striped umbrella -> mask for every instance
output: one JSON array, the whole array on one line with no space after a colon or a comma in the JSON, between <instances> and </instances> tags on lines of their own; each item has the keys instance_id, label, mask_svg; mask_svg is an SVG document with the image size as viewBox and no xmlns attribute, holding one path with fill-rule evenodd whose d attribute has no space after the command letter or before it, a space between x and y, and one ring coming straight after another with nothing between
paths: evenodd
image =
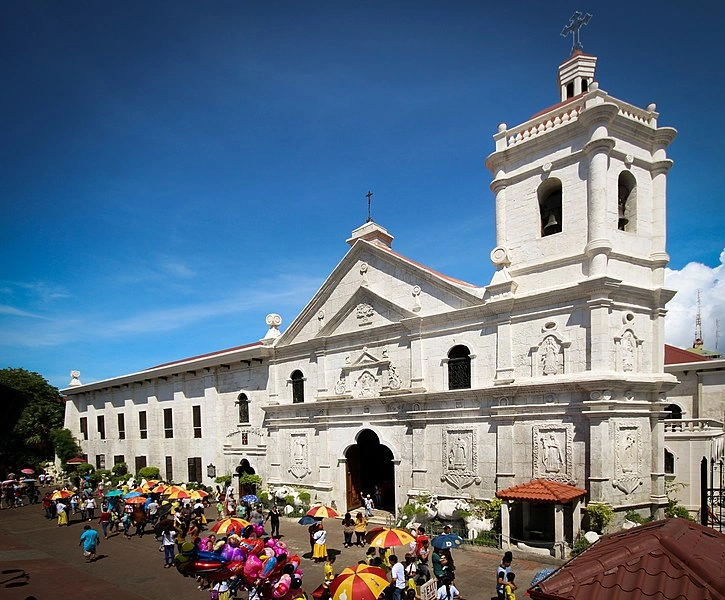
<instances>
[{"instance_id":1,"label":"striped umbrella","mask_svg":"<svg viewBox=\"0 0 725 600\"><path fill-rule=\"evenodd\" d=\"M209 494L203 490L194 490L190 492L192 500L193 499L201 499L206 498Z\"/></svg>"},{"instance_id":2,"label":"striped umbrella","mask_svg":"<svg viewBox=\"0 0 725 600\"><path fill-rule=\"evenodd\" d=\"M335 509L330 507L323 505L312 507L306 514L309 516L320 518L334 518L340 515Z\"/></svg>"},{"instance_id":3,"label":"striped umbrella","mask_svg":"<svg viewBox=\"0 0 725 600\"><path fill-rule=\"evenodd\" d=\"M155 493L158 493L162 494L166 493L166 490L171 487L170 485L162 483L160 483L155 486L154 486L152 491Z\"/></svg>"},{"instance_id":4,"label":"striped umbrella","mask_svg":"<svg viewBox=\"0 0 725 600\"><path fill-rule=\"evenodd\" d=\"M403 546L413 542L415 538L408 532L402 529L394 529L382 528L370 541L370 546L381 548L389 548L399 546Z\"/></svg>"},{"instance_id":5,"label":"striped umbrella","mask_svg":"<svg viewBox=\"0 0 725 600\"><path fill-rule=\"evenodd\" d=\"M211 528L212 532L220 534L227 534L234 533L241 534L242 530L251 524L247 521L236 517L229 517L216 522Z\"/></svg>"},{"instance_id":6,"label":"striped umbrella","mask_svg":"<svg viewBox=\"0 0 725 600\"><path fill-rule=\"evenodd\" d=\"M65 490L57 490L51 495L50 500L66 499L72 497L73 494L69 491Z\"/></svg>"},{"instance_id":7,"label":"striped umbrella","mask_svg":"<svg viewBox=\"0 0 725 600\"><path fill-rule=\"evenodd\" d=\"M129 498L125 500L126 505L127 504L144 504L147 500L148 499L142 496L134 496L136 497Z\"/></svg>"},{"instance_id":8,"label":"striped umbrella","mask_svg":"<svg viewBox=\"0 0 725 600\"><path fill-rule=\"evenodd\" d=\"M188 499L192 498L191 493L181 488L179 488L170 492L167 496L169 500Z\"/></svg>"},{"instance_id":9,"label":"striped umbrella","mask_svg":"<svg viewBox=\"0 0 725 600\"><path fill-rule=\"evenodd\" d=\"M377 600L389 584L385 573L382 569L364 564L360 564L343 570L329 585L331 600Z\"/></svg>"}]
</instances>

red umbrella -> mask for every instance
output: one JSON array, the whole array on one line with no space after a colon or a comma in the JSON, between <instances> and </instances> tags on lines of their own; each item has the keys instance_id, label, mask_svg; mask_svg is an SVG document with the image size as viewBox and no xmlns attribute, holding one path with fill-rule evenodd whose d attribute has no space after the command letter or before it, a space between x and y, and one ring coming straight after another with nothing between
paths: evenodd
<instances>
[{"instance_id":1,"label":"red umbrella","mask_svg":"<svg viewBox=\"0 0 725 600\"><path fill-rule=\"evenodd\" d=\"M135 497L129 498L125 500L126 505L127 504L144 504L147 500L148 499L142 496L137 496Z\"/></svg>"},{"instance_id":2,"label":"red umbrella","mask_svg":"<svg viewBox=\"0 0 725 600\"><path fill-rule=\"evenodd\" d=\"M319 518L334 518L340 515L336 510L332 508L327 506L322 505L311 508L306 514L309 516Z\"/></svg>"},{"instance_id":3,"label":"red umbrella","mask_svg":"<svg viewBox=\"0 0 725 600\"><path fill-rule=\"evenodd\" d=\"M35 473L36 472L32 469L30 468L26 468L21 470L21 473L28 475L31 475Z\"/></svg>"}]
</instances>

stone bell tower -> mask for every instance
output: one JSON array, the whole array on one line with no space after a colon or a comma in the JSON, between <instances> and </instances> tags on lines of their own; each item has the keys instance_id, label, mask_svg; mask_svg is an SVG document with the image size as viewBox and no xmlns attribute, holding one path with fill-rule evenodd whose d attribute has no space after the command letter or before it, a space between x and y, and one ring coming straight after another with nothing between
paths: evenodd
<instances>
[{"instance_id":1,"label":"stone bell tower","mask_svg":"<svg viewBox=\"0 0 725 600\"><path fill-rule=\"evenodd\" d=\"M673 162L665 154L677 131L659 126L655 104L640 108L609 95L595 80L597 58L583 52L577 30L589 17L577 12L563 33L576 33L571 55L559 66L557 92L551 96L555 103L514 128L502 123L494 136L495 150L487 159L496 206L496 245L490 256L497 269L483 296L496 323L497 394L520 394L526 385L530 391L529 403L541 396L553 403L546 419L571 423L586 452L573 445L572 455L577 481L589 490L589 501L611 503L619 510L649 504L656 513L665 503L663 465L664 429L660 420L666 392L677 382L663 371L665 306L674 293L664 288L664 271L668 258L665 247L666 176ZM504 463L498 467L502 473L512 472ZM500 443L502 453L508 441Z\"/></svg>"}]
</instances>

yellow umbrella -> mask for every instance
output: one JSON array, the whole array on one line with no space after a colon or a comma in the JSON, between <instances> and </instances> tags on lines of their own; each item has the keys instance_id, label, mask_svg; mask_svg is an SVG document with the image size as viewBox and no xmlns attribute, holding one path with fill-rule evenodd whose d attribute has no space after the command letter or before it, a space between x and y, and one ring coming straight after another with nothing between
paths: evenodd
<instances>
[{"instance_id":1,"label":"yellow umbrella","mask_svg":"<svg viewBox=\"0 0 725 600\"><path fill-rule=\"evenodd\" d=\"M336 510L332 508L327 506L322 505L320 506L316 506L310 509L306 514L309 516L317 518L334 518L340 515Z\"/></svg>"},{"instance_id":2,"label":"yellow umbrella","mask_svg":"<svg viewBox=\"0 0 725 600\"><path fill-rule=\"evenodd\" d=\"M51 495L50 500L66 499L71 498L73 494L69 491L65 490L57 490Z\"/></svg>"},{"instance_id":3,"label":"yellow umbrella","mask_svg":"<svg viewBox=\"0 0 725 600\"><path fill-rule=\"evenodd\" d=\"M388 548L406 545L414 541L414 537L406 531L402 529L393 529L383 528L371 538L370 543L371 546L381 548Z\"/></svg>"},{"instance_id":4,"label":"yellow umbrella","mask_svg":"<svg viewBox=\"0 0 725 600\"><path fill-rule=\"evenodd\" d=\"M203 490L193 490L191 493L191 498L194 499L202 499L208 496L209 494Z\"/></svg>"},{"instance_id":5,"label":"yellow umbrella","mask_svg":"<svg viewBox=\"0 0 725 600\"><path fill-rule=\"evenodd\" d=\"M360 564L345 569L331 582L329 587L331 600L377 600L389 584L385 573L382 569L364 564Z\"/></svg>"}]
</instances>

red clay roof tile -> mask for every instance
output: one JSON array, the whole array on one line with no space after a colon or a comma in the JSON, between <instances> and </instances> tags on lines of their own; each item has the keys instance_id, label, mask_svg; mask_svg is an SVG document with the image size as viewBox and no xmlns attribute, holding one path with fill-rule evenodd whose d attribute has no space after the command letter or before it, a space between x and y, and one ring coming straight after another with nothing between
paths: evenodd
<instances>
[{"instance_id":1,"label":"red clay roof tile","mask_svg":"<svg viewBox=\"0 0 725 600\"><path fill-rule=\"evenodd\" d=\"M566 504L577 498L584 496L588 493L587 490L575 487L570 485L544 479L537 479L529 482L515 486L496 492L496 497L507 500L519 500L544 503Z\"/></svg>"}]
</instances>

